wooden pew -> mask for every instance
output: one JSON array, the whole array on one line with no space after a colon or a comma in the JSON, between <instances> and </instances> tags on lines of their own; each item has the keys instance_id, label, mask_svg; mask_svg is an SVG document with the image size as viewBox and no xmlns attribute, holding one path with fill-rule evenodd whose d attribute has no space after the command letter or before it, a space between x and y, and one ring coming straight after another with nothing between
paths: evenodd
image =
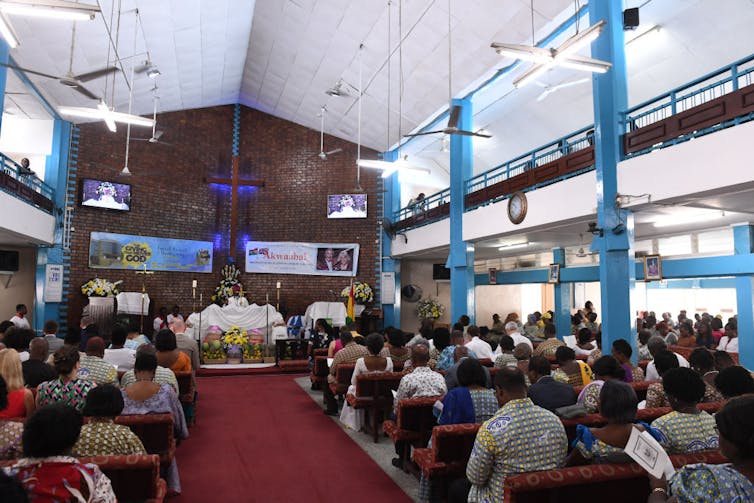
<instances>
[{"instance_id":1,"label":"wooden pew","mask_svg":"<svg viewBox=\"0 0 754 503\"><path fill-rule=\"evenodd\" d=\"M196 389L195 373L192 371L184 371L180 372L174 372L179 389L179 400L183 408L186 421L189 426L195 424L196 418L195 414L196 408L196 400L197 396Z\"/></svg>"},{"instance_id":2,"label":"wooden pew","mask_svg":"<svg viewBox=\"0 0 754 503\"><path fill-rule=\"evenodd\" d=\"M344 396L351 383L352 376L355 368L355 364L348 364L342 363L337 366L335 378L335 383L330 383L329 386L335 396Z\"/></svg>"},{"instance_id":3,"label":"wooden pew","mask_svg":"<svg viewBox=\"0 0 754 503\"><path fill-rule=\"evenodd\" d=\"M327 365L326 349L323 356L316 353L323 350L319 350L315 350L314 364L310 374L310 379L312 383L312 389L316 390L321 388L323 385L327 385L327 377L329 373L329 369Z\"/></svg>"},{"instance_id":4,"label":"wooden pew","mask_svg":"<svg viewBox=\"0 0 754 503\"><path fill-rule=\"evenodd\" d=\"M568 503L576 501L608 501L612 503L631 503L647 501L650 491L647 473L637 463L601 464L580 466L551 470L510 475L505 477L503 499L507 503ZM687 464L704 462L714 464L724 463L728 461L717 451L706 451L698 453L670 456L674 466L679 467Z\"/></svg>"},{"instance_id":5,"label":"wooden pew","mask_svg":"<svg viewBox=\"0 0 754 503\"><path fill-rule=\"evenodd\" d=\"M476 435L481 424L477 423L435 426L432 431L432 447L415 449L413 453L413 460L419 467L423 475L439 487L441 493L447 492L447 483L456 478L464 476L468 460L475 441Z\"/></svg>"},{"instance_id":6,"label":"wooden pew","mask_svg":"<svg viewBox=\"0 0 754 503\"><path fill-rule=\"evenodd\" d=\"M411 445L415 448L422 448L426 447L432 432L432 428L436 425L436 419L433 412L434 403L443 397L422 397L418 398L403 399L398 402L396 420L384 420L382 427L384 433L395 443L399 441L403 441L404 451L401 459L406 460L410 459Z\"/></svg>"},{"instance_id":7,"label":"wooden pew","mask_svg":"<svg viewBox=\"0 0 754 503\"><path fill-rule=\"evenodd\" d=\"M357 378L355 395L347 395L346 400L355 409L364 409L368 427L372 432L375 443L379 441L379 426L380 414L391 411L394 403L393 391L397 389L404 374L400 372L381 372L359 375ZM352 369L349 375L349 382L353 373ZM338 373L341 371L339 366Z\"/></svg>"},{"instance_id":8,"label":"wooden pew","mask_svg":"<svg viewBox=\"0 0 754 503\"><path fill-rule=\"evenodd\" d=\"M153 414L123 415L119 416L115 419L115 423L127 426L139 437L148 453L159 455L161 466L168 466L175 456L176 444L174 433L174 420L172 414L166 413L164 414Z\"/></svg>"}]
</instances>

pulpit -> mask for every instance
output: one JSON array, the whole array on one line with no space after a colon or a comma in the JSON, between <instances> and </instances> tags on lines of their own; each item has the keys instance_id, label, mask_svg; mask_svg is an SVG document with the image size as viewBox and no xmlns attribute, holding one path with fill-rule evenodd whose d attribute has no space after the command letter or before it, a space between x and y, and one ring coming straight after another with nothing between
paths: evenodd
<instances>
[{"instance_id":1,"label":"pulpit","mask_svg":"<svg viewBox=\"0 0 754 503\"><path fill-rule=\"evenodd\" d=\"M87 307L88 315L90 319L98 328L101 335L107 340L109 340L110 331L115 315L115 297L108 296L106 297L89 297L89 303Z\"/></svg>"},{"instance_id":2,"label":"pulpit","mask_svg":"<svg viewBox=\"0 0 754 503\"><path fill-rule=\"evenodd\" d=\"M153 317L151 307L151 301L148 294L139 292L121 292L116 296L117 306L117 313L119 317L127 317L130 325L139 326L143 333L151 334L153 330L151 321ZM143 313L144 328L141 327L142 317Z\"/></svg>"}]
</instances>

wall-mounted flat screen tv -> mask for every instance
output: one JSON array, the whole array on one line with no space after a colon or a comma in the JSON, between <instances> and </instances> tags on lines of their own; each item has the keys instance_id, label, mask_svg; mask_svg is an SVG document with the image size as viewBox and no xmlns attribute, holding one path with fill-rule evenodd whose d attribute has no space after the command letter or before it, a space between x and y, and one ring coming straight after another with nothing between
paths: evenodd
<instances>
[{"instance_id":1,"label":"wall-mounted flat screen tv","mask_svg":"<svg viewBox=\"0 0 754 503\"><path fill-rule=\"evenodd\" d=\"M334 194L328 195L327 218L367 218L367 194Z\"/></svg>"},{"instance_id":2,"label":"wall-mounted flat screen tv","mask_svg":"<svg viewBox=\"0 0 754 503\"><path fill-rule=\"evenodd\" d=\"M81 205L85 206L124 211L130 211L131 203L131 185L107 181L92 179L84 179L82 183L82 190Z\"/></svg>"}]
</instances>

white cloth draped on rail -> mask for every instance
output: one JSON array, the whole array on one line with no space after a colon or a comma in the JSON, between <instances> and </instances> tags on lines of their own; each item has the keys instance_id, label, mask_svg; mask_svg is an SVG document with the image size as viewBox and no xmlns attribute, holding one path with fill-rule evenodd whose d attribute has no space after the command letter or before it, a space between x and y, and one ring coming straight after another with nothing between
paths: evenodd
<instances>
[{"instance_id":1,"label":"white cloth draped on rail","mask_svg":"<svg viewBox=\"0 0 754 503\"><path fill-rule=\"evenodd\" d=\"M234 303L223 307L213 304L204 309L201 314L201 335L206 334L208 328L213 325L219 326L224 332L236 325L246 331L254 329L266 333L265 327L284 321L282 315L270 304L262 306L252 304L244 307ZM192 313L186 322L194 328L187 328L186 334L195 338L195 330L199 327L200 319L200 313Z\"/></svg>"},{"instance_id":2,"label":"white cloth draped on rail","mask_svg":"<svg viewBox=\"0 0 754 503\"><path fill-rule=\"evenodd\" d=\"M319 318L330 319L333 326L341 326L345 325L346 319L346 308L343 302L315 302L307 307L303 321L304 327L311 329L314 321Z\"/></svg>"}]
</instances>

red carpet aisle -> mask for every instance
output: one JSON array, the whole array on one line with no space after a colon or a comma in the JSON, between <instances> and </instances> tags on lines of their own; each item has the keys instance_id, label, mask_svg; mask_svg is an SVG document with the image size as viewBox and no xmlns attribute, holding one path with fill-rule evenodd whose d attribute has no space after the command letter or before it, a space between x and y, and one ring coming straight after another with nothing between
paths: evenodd
<instances>
[{"instance_id":1,"label":"red carpet aisle","mask_svg":"<svg viewBox=\"0 0 754 503\"><path fill-rule=\"evenodd\" d=\"M198 385L200 391L197 425L191 428L190 438L178 447L177 456L183 490L181 497L169 500L177 503L240 502L384 502L398 503L411 501L401 489L329 418L318 407L294 381L293 375L200 378Z\"/></svg>"}]
</instances>

